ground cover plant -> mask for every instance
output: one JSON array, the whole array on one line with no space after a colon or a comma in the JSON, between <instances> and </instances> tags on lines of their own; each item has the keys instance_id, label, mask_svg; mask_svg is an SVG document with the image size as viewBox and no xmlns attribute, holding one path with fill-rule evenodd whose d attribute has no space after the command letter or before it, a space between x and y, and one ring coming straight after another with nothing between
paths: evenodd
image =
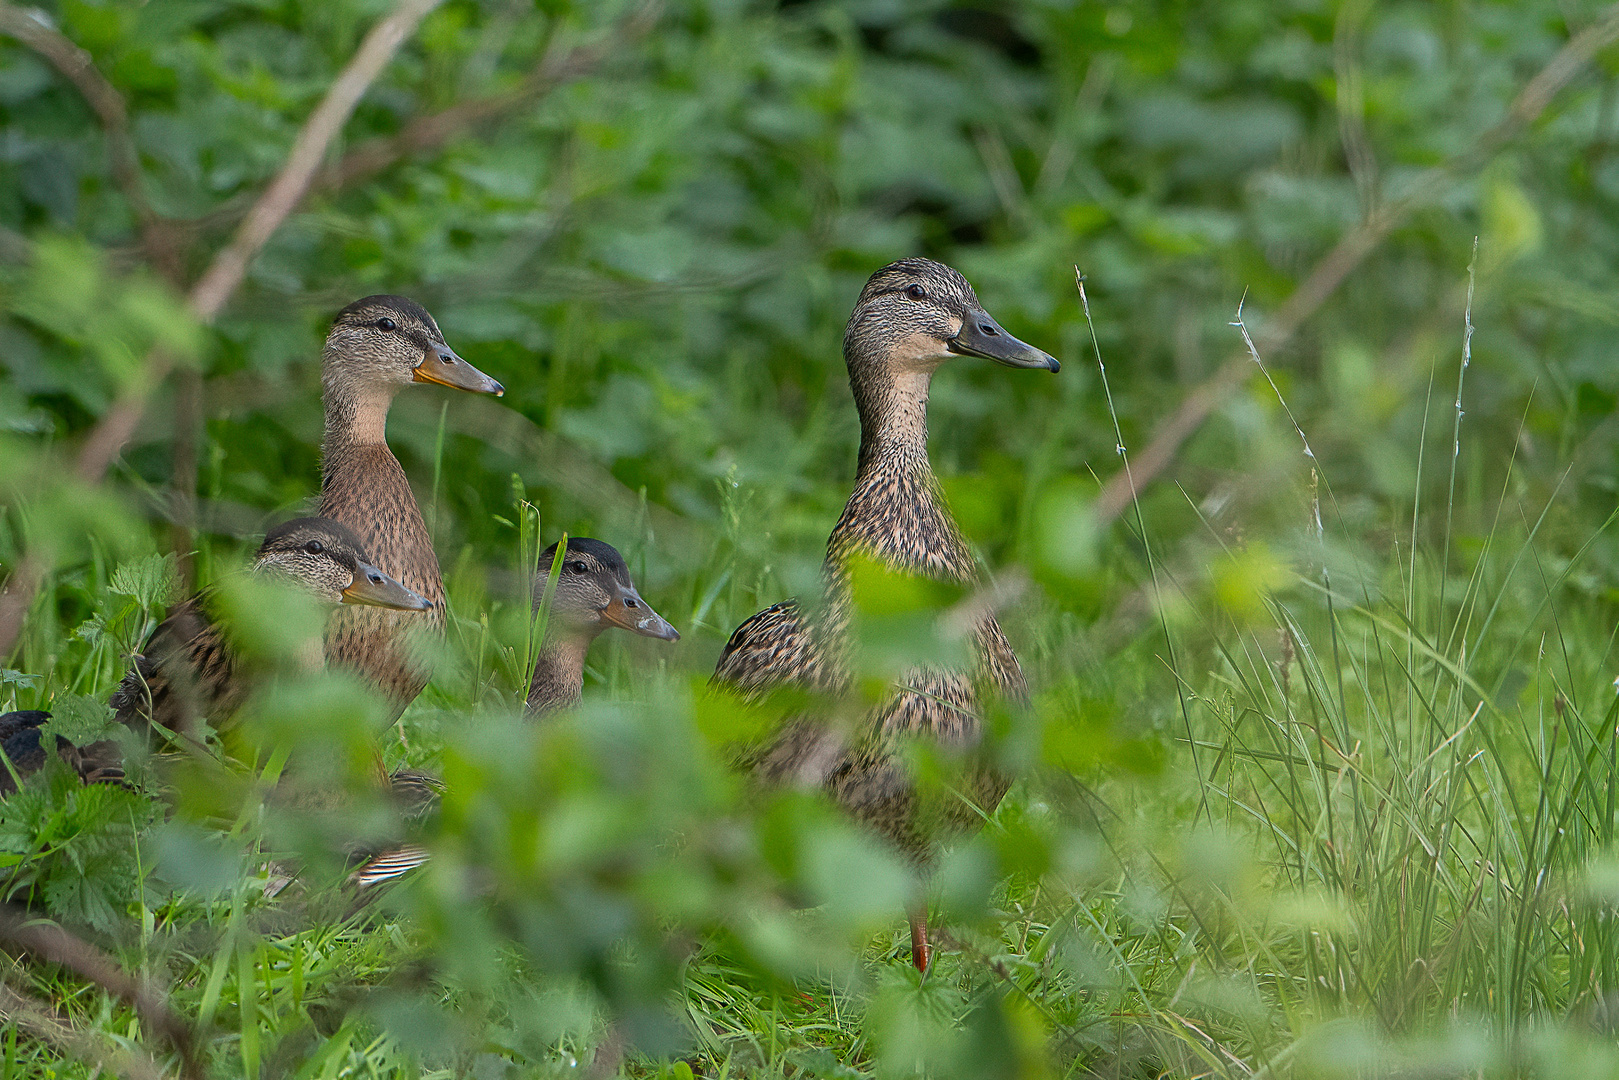
<instances>
[{"instance_id":1,"label":"ground cover plant","mask_svg":"<svg viewBox=\"0 0 1619 1080\"><path fill-rule=\"evenodd\" d=\"M87 787L53 765L0 805L5 1075L852 1077L1590 1075L1618 1074L1619 896L1615 510L1619 12L1586 3L952 3L84 2L0 7L0 648L0 707L50 708L63 735L92 738L131 653L177 596L217 586L243 648L283 676L183 769L130 757L134 789ZM1035 702L995 715L995 751L1021 778L984 830L946 853L927 895L948 937L926 980L910 969L903 911L914 886L890 854L806 793L757 798L726 768L726 742L760 718L704 686L730 629L768 603L813 592L859 438L838 345L852 299L873 268L918 252L961 268L1005 327L1063 361L1055 379L954 360L932 384L931 451L951 505L988 570ZM389 426L444 563L451 619L434 680L382 744L387 764L427 767L448 784L422 873L367 904L342 887L341 837L405 827L366 793L375 714L358 687L296 663L320 613L235 575L267 525L308 509L319 485L319 341L338 308L374 291L422 300L458 351L509 388L500 402L416 388L399 395ZM537 633L528 598L540 551L563 534L610 539L681 642L601 639L578 713L535 726L520 715ZM874 581L867 606L888 650L939 649L934 618L957 599ZM271 795L283 771L317 767L350 798L312 809Z\"/></svg>"}]
</instances>

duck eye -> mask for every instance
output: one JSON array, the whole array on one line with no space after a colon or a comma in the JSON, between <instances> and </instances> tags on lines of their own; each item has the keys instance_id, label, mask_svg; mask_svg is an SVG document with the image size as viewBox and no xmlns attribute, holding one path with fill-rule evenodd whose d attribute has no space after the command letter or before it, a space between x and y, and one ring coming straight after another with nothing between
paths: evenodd
<instances>
[{"instance_id":1,"label":"duck eye","mask_svg":"<svg viewBox=\"0 0 1619 1080\"><path fill-rule=\"evenodd\" d=\"M908 297L914 300L921 301L927 298L926 290L920 285L916 284L912 284L906 288L905 292Z\"/></svg>"},{"instance_id":2,"label":"duck eye","mask_svg":"<svg viewBox=\"0 0 1619 1080\"><path fill-rule=\"evenodd\" d=\"M390 332L397 329L397 325L395 321L387 317L382 317L377 320L376 324L377 328L386 332Z\"/></svg>"},{"instance_id":3,"label":"duck eye","mask_svg":"<svg viewBox=\"0 0 1619 1080\"><path fill-rule=\"evenodd\" d=\"M572 572L581 574L586 573L588 568L583 561L573 561L569 567Z\"/></svg>"},{"instance_id":4,"label":"duck eye","mask_svg":"<svg viewBox=\"0 0 1619 1080\"><path fill-rule=\"evenodd\" d=\"M323 544L317 540L311 540L304 545L304 550L311 555L320 555L324 550Z\"/></svg>"},{"instance_id":5,"label":"duck eye","mask_svg":"<svg viewBox=\"0 0 1619 1080\"><path fill-rule=\"evenodd\" d=\"M634 609L638 607L638 604L636 600L632 598L625 598L623 602L625 607L630 609Z\"/></svg>"}]
</instances>

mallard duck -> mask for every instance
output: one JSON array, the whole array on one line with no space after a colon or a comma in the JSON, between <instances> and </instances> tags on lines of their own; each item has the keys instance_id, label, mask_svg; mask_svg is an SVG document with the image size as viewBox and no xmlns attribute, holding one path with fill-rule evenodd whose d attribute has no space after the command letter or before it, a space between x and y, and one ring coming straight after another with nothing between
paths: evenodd
<instances>
[{"instance_id":1,"label":"mallard duck","mask_svg":"<svg viewBox=\"0 0 1619 1080\"><path fill-rule=\"evenodd\" d=\"M143 729L149 723L194 736L199 716L219 721L234 713L250 690L252 681L239 676L235 657L223 629L211 620L205 591L176 606L153 632L110 702L119 721ZM316 517L293 519L269 531L254 558L253 572L282 579L310 591L318 600L335 605L366 605L404 612L428 612L434 605L370 563L358 538L345 525Z\"/></svg>"},{"instance_id":2,"label":"mallard duck","mask_svg":"<svg viewBox=\"0 0 1619 1080\"><path fill-rule=\"evenodd\" d=\"M591 538L570 538L548 548L539 559L540 572L533 585L533 606L539 610L560 543L566 543L526 703L528 716L535 719L577 705L581 700L586 656L593 641L603 632L614 627L671 642L679 639L679 633L639 596L621 554L610 544ZM429 852L420 846L407 844L385 850L368 858L349 877L361 890L397 879L428 860ZM433 803L442 786L425 773L400 769L391 776L394 796L407 816L421 816Z\"/></svg>"},{"instance_id":3,"label":"mallard duck","mask_svg":"<svg viewBox=\"0 0 1619 1080\"><path fill-rule=\"evenodd\" d=\"M721 653L714 679L753 699L787 684L826 694L842 694L851 683L847 665L851 559L860 554L896 572L956 583L976 583L979 570L942 496L927 454L926 407L932 375L954 356L982 357L1012 367L1059 371L1057 359L1013 337L985 312L970 284L957 271L931 260L910 257L877 270L861 293L844 333L844 353L862 430L854 490L827 542L824 603L812 613L787 600L753 616L736 630ZM922 668L909 672L894 695L869 714L855 733L805 715L791 718L769 738L743 751L742 763L766 783L821 786L856 818L888 840L925 872L941 838L970 826L996 807L1010 784L1008 778L970 754L983 737L982 692L1025 701L1028 689L1016 658L993 616L985 613L974 625L977 663L969 670ZM965 799L922 800L898 749L901 739L922 737L967 756ZM911 913L913 962L924 973L930 960L925 908Z\"/></svg>"},{"instance_id":4,"label":"mallard duck","mask_svg":"<svg viewBox=\"0 0 1619 1080\"><path fill-rule=\"evenodd\" d=\"M444 594L439 564L428 531L404 471L385 441L386 416L396 391L414 383L435 383L477 393L504 394L503 386L460 358L446 343L433 317L414 300L381 294L356 301L338 313L323 350L324 428L320 515L352 528L377 566L431 603L428 620L388 611L342 611L327 624L326 655L329 663L350 668L374 683L391 704L394 718L421 692L431 674L411 636L418 632L444 633Z\"/></svg>"},{"instance_id":5,"label":"mallard duck","mask_svg":"<svg viewBox=\"0 0 1619 1080\"><path fill-rule=\"evenodd\" d=\"M8 797L18 789L18 783L43 767L47 759L40 728L51 718L50 712L39 710L18 710L0 715L0 747L10 768L0 765L0 798ZM117 783L124 781L124 773L117 744L109 739L79 747L59 737L55 740L57 752L86 784L106 782Z\"/></svg>"},{"instance_id":6,"label":"mallard duck","mask_svg":"<svg viewBox=\"0 0 1619 1080\"><path fill-rule=\"evenodd\" d=\"M528 715L538 716L577 705L581 700L585 659L592 643L602 632L614 627L671 642L679 639L679 633L638 595L621 554L612 546L595 538L568 538L527 698ZM534 583L533 605L539 609L558 547L555 543L539 557L541 573Z\"/></svg>"}]
</instances>

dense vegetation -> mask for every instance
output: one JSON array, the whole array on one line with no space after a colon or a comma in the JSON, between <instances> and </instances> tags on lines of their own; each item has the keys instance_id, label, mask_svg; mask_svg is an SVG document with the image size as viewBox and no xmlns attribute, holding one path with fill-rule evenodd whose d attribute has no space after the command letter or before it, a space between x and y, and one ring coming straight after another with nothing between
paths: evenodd
<instances>
[{"instance_id":1,"label":"dense vegetation","mask_svg":"<svg viewBox=\"0 0 1619 1080\"><path fill-rule=\"evenodd\" d=\"M797 3L444 0L67 0L0 10L0 554L11 583L0 608L0 707L51 707L64 734L93 735L130 654L182 590L220 582L244 646L272 665L294 655L319 614L232 575L267 524L308 507L318 487L319 343L334 312L361 294L398 291L426 304L456 349L509 388L499 402L423 387L399 395L388 430L434 530L453 609L446 651L385 756L442 773L449 785L426 871L368 908L341 889L335 837L396 824L363 797L376 711L349 682L290 671L204 759L135 790L87 787L53 766L0 807L6 1075L617 1075L680 1077L1618 1075L1619 699L1615 695L1619 362L1619 15L1588 3L1164 2L864 0ZM930 894L951 938L925 981L906 964L905 875L895 859L808 795L753 799L724 766L723 741L756 718L703 692L729 630L759 607L816 589L825 538L849 488L858 431L838 344L853 296L873 268L917 252L961 268L1005 327L1063 360L1056 378L959 360L935 379L930 408L934 465L983 563L1015 588L1002 616L1036 692L1032 712L997 716L996 752L1024 776L982 834L948 854ZM520 719L535 553L564 532L612 540L682 641L601 640L580 712L540 728ZM381 18L410 28L318 158L308 192L262 246L239 246L311 114ZM317 815L266 798L290 753L325 761L357 794ZM931 600L897 589L878 597L898 648L930 648ZM146 983L144 998L83 959L94 947ZM244 280L213 276L234 250L249 253Z\"/></svg>"}]
</instances>

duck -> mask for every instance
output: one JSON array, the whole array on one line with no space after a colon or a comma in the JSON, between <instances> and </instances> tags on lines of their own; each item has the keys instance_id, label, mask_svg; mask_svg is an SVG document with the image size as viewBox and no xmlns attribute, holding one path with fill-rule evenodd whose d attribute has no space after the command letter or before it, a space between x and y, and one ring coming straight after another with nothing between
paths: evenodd
<instances>
[{"instance_id":1,"label":"duck","mask_svg":"<svg viewBox=\"0 0 1619 1080\"><path fill-rule=\"evenodd\" d=\"M639 595L622 556L614 546L591 537L568 538L550 546L540 557L539 566L546 571L556 562L559 548L563 555L525 703L528 717L537 718L577 706L582 699L585 659L592 644L600 634L615 627L664 641L679 641L680 633ZM532 604L536 613L541 609L550 574L540 573L534 582Z\"/></svg>"},{"instance_id":2,"label":"duck","mask_svg":"<svg viewBox=\"0 0 1619 1080\"><path fill-rule=\"evenodd\" d=\"M17 710L0 715L0 751L4 756L4 763L0 765L0 799L7 798L17 791L21 782L44 767L47 759L42 730L53 714L43 710ZM59 756L77 773L84 784L106 783L123 784L125 777L118 745L114 740L103 740L81 747L57 736L54 743Z\"/></svg>"},{"instance_id":3,"label":"duck","mask_svg":"<svg viewBox=\"0 0 1619 1080\"><path fill-rule=\"evenodd\" d=\"M431 675L418 634L443 636L445 621L444 592L440 566L426 525L403 468L386 443L386 417L397 391L415 383L431 383L475 393L503 395L504 387L451 350L432 315L416 301L396 295L373 295L355 301L337 314L323 347L322 380L325 413L319 515L351 528L379 568L430 603L426 620L397 610L341 610L328 623L325 645L327 664L352 669L372 684L389 703L394 721L419 694Z\"/></svg>"},{"instance_id":4,"label":"duck","mask_svg":"<svg viewBox=\"0 0 1619 1080\"><path fill-rule=\"evenodd\" d=\"M527 718L536 721L577 706L582 700L585 661L592 643L605 631L615 628L669 642L679 641L680 633L639 595L621 553L610 544L592 537L565 538L545 550L539 560L540 572L533 583L532 610L545 610L545 627L525 703ZM419 845L404 844L370 855L349 875L351 884L362 891L397 879L429 860L429 851ZM392 776L392 793L404 817L422 817L434 805L443 785L422 771L398 770ZM545 609L544 596L560 550L561 556L551 601Z\"/></svg>"},{"instance_id":5,"label":"duck","mask_svg":"<svg viewBox=\"0 0 1619 1080\"><path fill-rule=\"evenodd\" d=\"M225 632L211 617L208 589L174 607L152 633L110 700L117 721L144 732L152 723L185 736L199 736L198 718L206 717L218 724L229 718L246 699L254 681L244 673ZM268 531L254 558L251 571L305 589L318 600L334 607L361 605L420 615L434 608L434 604L372 564L358 537L343 524L320 517L302 517L283 523Z\"/></svg>"},{"instance_id":6,"label":"duck","mask_svg":"<svg viewBox=\"0 0 1619 1080\"><path fill-rule=\"evenodd\" d=\"M850 691L851 571L857 559L869 559L889 572L972 587L982 581L978 566L945 500L928 457L926 411L932 377L944 363L958 357L981 357L1011 368L1059 371L1057 359L1011 335L985 311L971 285L957 270L919 256L896 261L875 272L862 289L846 328L842 346L861 430L854 488L829 537L823 569L823 597L813 611L790 599L758 612L734 630L717 663L712 683L755 703L784 686L835 697ZM942 841L969 829L995 810L1010 785L1009 777L973 753L982 741L986 697L1026 703L1029 691L1023 672L992 611L976 613L970 633L974 662L963 668L920 667L907 672L891 695L850 727L802 713L786 717L765 736L739 749L737 764L766 786L820 787L860 823L880 835L926 876ZM904 759L901 742L918 737L964 759L964 798L923 799ZM909 911L913 963L924 976L932 962L925 907Z\"/></svg>"}]
</instances>

